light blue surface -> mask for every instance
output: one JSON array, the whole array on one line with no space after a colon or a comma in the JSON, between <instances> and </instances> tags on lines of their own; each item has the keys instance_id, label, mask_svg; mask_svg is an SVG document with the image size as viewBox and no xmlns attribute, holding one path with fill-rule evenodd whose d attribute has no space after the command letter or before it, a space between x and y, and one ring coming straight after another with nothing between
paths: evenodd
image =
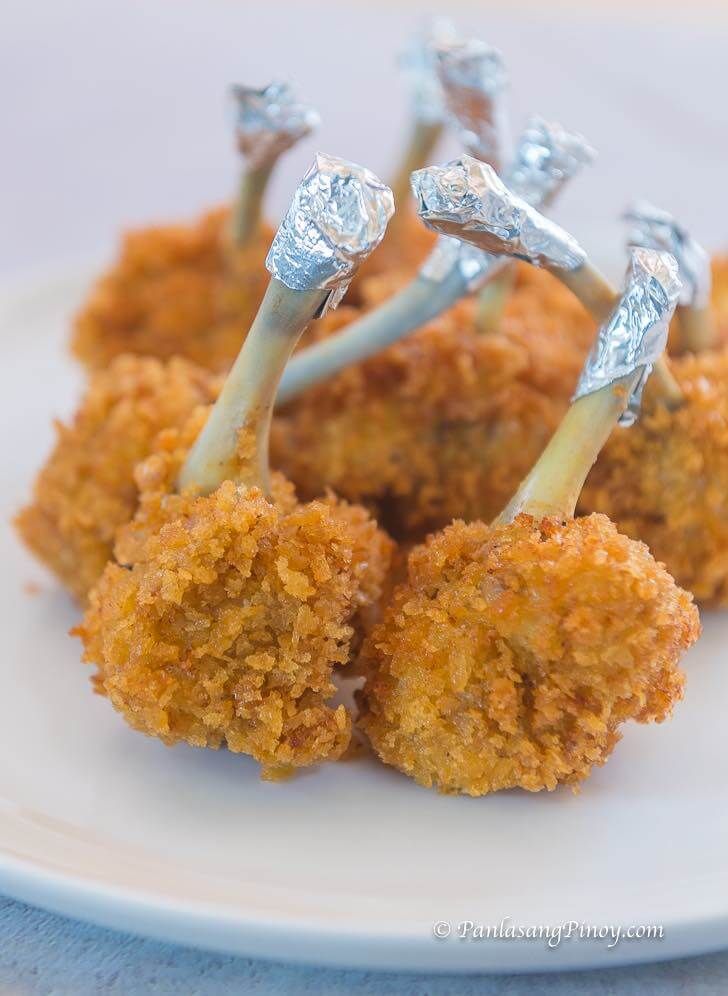
<instances>
[{"instance_id":1,"label":"light blue surface","mask_svg":"<svg viewBox=\"0 0 728 996\"><path fill-rule=\"evenodd\" d=\"M94 994L133 996L140 994L179 996L222 996L239 992L251 996L339 996L492 996L517 996L530 991L547 996L573 996L587 992L591 996L689 996L728 992L728 953L634 968L532 976L421 976L300 968L202 952L149 941L82 924L0 898L0 996L90 996Z\"/></svg>"}]
</instances>

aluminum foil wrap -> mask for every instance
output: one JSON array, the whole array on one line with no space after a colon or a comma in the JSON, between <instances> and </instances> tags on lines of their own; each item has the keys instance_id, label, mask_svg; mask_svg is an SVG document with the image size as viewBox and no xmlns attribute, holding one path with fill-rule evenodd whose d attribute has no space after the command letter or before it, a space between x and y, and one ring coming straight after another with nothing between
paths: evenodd
<instances>
[{"instance_id":1,"label":"aluminum foil wrap","mask_svg":"<svg viewBox=\"0 0 728 996\"><path fill-rule=\"evenodd\" d=\"M675 309L681 289L676 258L671 253L641 248L633 248L624 291L610 319L600 328L596 342L582 372L573 399L593 393L641 368L641 374L631 394L628 405L619 423L628 426L635 421L639 413L643 388L654 363L665 349L669 324Z\"/></svg>"},{"instance_id":2,"label":"aluminum foil wrap","mask_svg":"<svg viewBox=\"0 0 728 996\"><path fill-rule=\"evenodd\" d=\"M231 90L235 111L235 129L238 148L251 169L260 169L271 165L289 148L321 124L319 114L312 107L298 102L290 85L286 83L274 82L262 89L256 89L240 85L231 86Z\"/></svg>"},{"instance_id":3,"label":"aluminum foil wrap","mask_svg":"<svg viewBox=\"0 0 728 996\"><path fill-rule=\"evenodd\" d=\"M508 149L507 122L503 98L507 82L505 67L500 53L477 39L445 41L436 47L438 75L443 89L446 105L462 143L467 152L500 170Z\"/></svg>"},{"instance_id":4,"label":"aluminum foil wrap","mask_svg":"<svg viewBox=\"0 0 728 996\"><path fill-rule=\"evenodd\" d=\"M266 260L266 266L271 275L293 290L331 289L331 293L322 312L336 306L345 292L358 266L381 242L394 211L394 200L391 190L366 168L318 152L312 165L297 188L290 206L274 238Z\"/></svg>"},{"instance_id":5,"label":"aluminum foil wrap","mask_svg":"<svg viewBox=\"0 0 728 996\"><path fill-rule=\"evenodd\" d=\"M531 206L542 209L548 206L564 185L584 167L594 162L595 152L583 136L575 132L569 132L558 123L546 121L538 117L532 117L528 123L516 148L513 160L507 174L507 183L514 192Z\"/></svg>"},{"instance_id":6,"label":"aluminum foil wrap","mask_svg":"<svg viewBox=\"0 0 728 996\"><path fill-rule=\"evenodd\" d=\"M573 237L514 194L505 186L491 167L467 155L443 166L426 167L412 174L412 185L418 205L418 213L425 224L438 233L456 237L490 253L523 259L535 265L575 271L586 262L586 254Z\"/></svg>"},{"instance_id":7,"label":"aluminum foil wrap","mask_svg":"<svg viewBox=\"0 0 728 996\"><path fill-rule=\"evenodd\" d=\"M677 260L682 288L679 303L686 307L704 308L710 305L712 284L711 262L708 254L670 214L645 201L637 201L625 212L624 218L629 224L628 245L653 249L671 253Z\"/></svg>"},{"instance_id":8,"label":"aluminum foil wrap","mask_svg":"<svg viewBox=\"0 0 728 996\"><path fill-rule=\"evenodd\" d=\"M445 18L435 18L426 30L415 35L408 46L399 56L398 63L411 95L413 114L416 120L428 125L437 125L445 120L446 110L443 92L438 76L435 50L438 46L455 40L456 32L453 24Z\"/></svg>"},{"instance_id":9,"label":"aluminum foil wrap","mask_svg":"<svg viewBox=\"0 0 728 996\"><path fill-rule=\"evenodd\" d=\"M555 198L565 184L594 159L594 152L582 136L568 131L558 124L534 117L529 121L516 146L512 164L507 175L507 182L511 190L536 209L545 206ZM440 236L421 268L420 277L440 283L457 267L469 291L475 291L504 264L503 258L486 252L456 238Z\"/></svg>"}]
</instances>

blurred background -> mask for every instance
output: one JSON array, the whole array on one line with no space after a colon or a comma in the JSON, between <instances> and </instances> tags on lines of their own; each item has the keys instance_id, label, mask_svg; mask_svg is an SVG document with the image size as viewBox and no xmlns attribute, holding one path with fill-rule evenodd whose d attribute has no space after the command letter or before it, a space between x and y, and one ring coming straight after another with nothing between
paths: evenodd
<instances>
[{"instance_id":1,"label":"blurred background","mask_svg":"<svg viewBox=\"0 0 728 996\"><path fill-rule=\"evenodd\" d=\"M232 194L239 171L224 92L232 80L261 86L274 77L295 80L303 98L319 107L325 122L316 137L286 156L275 176L268 209L272 216L282 209L316 148L361 162L389 178L400 153L408 124L407 98L396 70L396 55L413 31L433 14L447 14L462 32L475 34L502 50L512 76L510 103L515 132L529 113L537 112L583 132L599 150L599 163L568 190L556 213L599 260L616 257L624 235L617 216L631 197L644 195L673 212L712 250L728 245L728 213L725 202L728 149L728 2L600 2L417 2L413 0L280 0L274 3L218 0L3 0L0 29L0 116L2 121L0 274L109 258L121 227L185 217ZM438 159L458 151L444 144Z\"/></svg>"}]
</instances>

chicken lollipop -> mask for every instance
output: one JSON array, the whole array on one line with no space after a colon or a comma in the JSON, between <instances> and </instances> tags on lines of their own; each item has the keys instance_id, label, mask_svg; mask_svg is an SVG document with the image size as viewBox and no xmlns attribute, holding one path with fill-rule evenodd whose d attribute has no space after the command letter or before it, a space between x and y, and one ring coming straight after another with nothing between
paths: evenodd
<instances>
[{"instance_id":1,"label":"chicken lollipop","mask_svg":"<svg viewBox=\"0 0 728 996\"><path fill-rule=\"evenodd\" d=\"M683 586L692 591L700 603L710 606L728 606L728 355L726 348L709 349L715 342L714 315L707 306L710 290L707 254L665 213L643 205L631 209L632 239L652 244L670 242L678 254L684 290L678 317L679 344L694 351L672 359L672 369L681 389L682 403L670 407L656 402L649 387L645 416L633 431L616 430L590 475L579 505L581 511L599 511L609 515L623 533L643 540Z\"/></svg>"},{"instance_id":2,"label":"chicken lollipop","mask_svg":"<svg viewBox=\"0 0 728 996\"><path fill-rule=\"evenodd\" d=\"M510 496L551 435L566 407L594 334L594 324L581 305L551 277L523 266L518 290L510 297L500 332L482 335L477 325L478 301L456 299L509 262L453 239L442 236L424 274L391 301L330 338L295 355L282 379L282 395L294 399L275 420L273 440L274 463L289 475L304 496L321 495L327 484L349 499L374 503L390 529L400 537L418 536L457 517L491 518ZM513 185L536 204L551 200L591 156L583 139L539 120L530 124L519 141L509 176ZM405 335L419 323L411 315L434 315L448 311L420 331L385 350L385 345ZM313 389L298 398L301 388L320 380ZM355 361L378 351L377 355L356 366Z\"/></svg>"},{"instance_id":3,"label":"chicken lollipop","mask_svg":"<svg viewBox=\"0 0 728 996\"><path fill-rule=\"evenodd\" d=\"M361 724L379 758L430 788L475 796L513 787L534 791L578 784L609 757L625 721L658 722L668 717L684 688L678 661L700 633L696 606L642 544L623 537L605 516L572 517L582 482L615 421L636 398L646 374L663 347L677 292L674 260L666 255L636 250L623 297L599 336L579 383L574 402L552 440L505 510L493 524L456 522L410 554L407 581L397 589L381 621L366 640L361 657L367 679L361 698Z\"/></svg>"},{"instance_id":4,"label":"chicken lollipop","mask_svg":"<svg viewBox=\"0 0 728 996\"><path fill-rule=\"evenodd\" d=\"M265 777L279 777L298 767L339 757L349 743L351 720L344 706L331 707L333 669L348 662L357 613L377 599L387 571L391 543L364 511L333 498L300 505L282 477L270 478L267 463L267 438L275 390L285 362L307 323L340 298L359 262L380 242L393 209L391 192L366 169L320 154L298 189L266 259L272 280L240 354L199 435L199 415L180 433L170 432L138 472L143 495L136 517L118 536L116 564L110 562L93 593L81 628L86 660L98 666L97 685L132 727L172 745L179 741L251 754L261 763Z\"/></svg>"},{"instance_id":5,"label":"chicken lollipop","mask_svg":"<svg viewBox=\"0 0 728 996\"><path fill-rule=\"evenodd\" d=\"M126 234L118 262L96 284L75 323L72 344L73 353L90 369L104 368L117 354L131 352L166 359L178 354L213 370L226 370L232 362L263 295L267 280L264 261L273 233L260 217L262 196L274 166L283 153L312 131L319 121L316 111L298 102L288 84L273 83L261 90L238 86L234 88L237 145L245 163L239 193L231 214L225 208L210 212L191 225L176 225L143 229Z\"/></svg>"}]
</instances>

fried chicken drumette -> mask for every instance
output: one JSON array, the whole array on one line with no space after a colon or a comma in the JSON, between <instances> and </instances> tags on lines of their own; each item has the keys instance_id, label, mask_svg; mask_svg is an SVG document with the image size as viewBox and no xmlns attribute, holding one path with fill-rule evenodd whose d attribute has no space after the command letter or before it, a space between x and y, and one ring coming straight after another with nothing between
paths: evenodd
<instances>
[{"instance_id":1,"label":"fried chicken drumette","mask_svg":"<svg viewBox=\"0 0 728 996\"><path fill-rule=\"evenodd\" d=\"M123 355L116 358L107 369L93 373L83 400L70 425L57 423L57 437L53 451L36 479L32 503L21 511L15 523L25 543L82 604L111 557L117 528L130 520L138 504L138 490L134 480L134 466L148 456L159 431L184 424L196 406L211 404L220 389L217 378L202 368L177 357L166 364L150 357Z\"/></svg>"},{"instance_id":2,"label":"fried chicken drumette","mask_svg":"<svg viewBox=\"0 0 728 996\"><path fill-rule=\"evenodd\" d=\"M408 581L398 589L382 620L365 642L363 665L367 677L360 721L378 756L425 786L473 795L515 787L536 791L579 782L606 759L620 738L619 728L626 720L663 721L682 694L683 679L676 662L698 635L698 618L689 596L651 556L646 547L619 534L607 517L596 515L569 521L523 514L504 526L456 522L410 554Z\"/></svg>"},{"instance_id":3,"label":"fried chicken drumette","mask_svg":"<svg viewBox=\"0 0 728 996\"><path fill-rule=\"evenodd\" d=\"M71 350L90 370L103 369L120 353L132 353L166 359L179 355L216 371L228 368L260 303L268 279L263 263L273 234L269 226L261 225L248 244L235 250L228 240L229 211L219 208L190 225L181 224L140 229L125 234L117 262L97 282L75 320Z\"/></svg>"},{"instance_id":4,"label":"fried chicken drumette","mask_svg":"<svg viewBox=\"0 0 728 996\"><path fill-rule=\"evenodd\" d=\"M699 602L707 606L728 606L728 352L721 350L674 358L671 365L684 395L684 402L674 411L652 398L648 387L644 416L638 425L629 430L616 429L588 478L579 506L581 512L601 511L609 516L623 533L646 542L657 559L663 562L681 585L691 591Z\"/></svg>"},{"instance_id":5,"label":"fried chicken drumette","mask_svg":"<svg viewBox=\"0 0 728 996\"><path fill-rule=\"evenodd\" d=\"M276 475L269 497L258 487L227 481L209 495L173 494L174 472L199 427L201 411L181 434L170 429L159 438L160 449L137 468L143 497L135 519L120 530L115 552L120 563L109 563L92 595L80 632L87 660L99 668L94 683L133 728L170 744L180 742L250 754L262 764L266 777L279 777L294 768L338 758L350 743L351 717L343 705L328 705L335 691L333 670L348 664L358 615L376 602L387 573L391 543L362 509L330 498L306 504L297 503L291 486Z\"/></svg>"},{"instance_id":6,"label":"fried chicken drumette","mask_svg":"<svg viewBox=\"0 0 728 996\"><path fill-rule=\"evenodd\" d=\"M699 634L698 614L691 600L642 544L622 536L605 516L571 517L582 483L610 429L632 400L665 340L676 296L674 259L656 253L633 260L629 283L619 308L604 327L577 389L577 398L536 465L494 525L455 523L410 554L407 581L396 590L381 622L365 640L361 664L367 680L361 696L361 725L379 757L427 787L477 796L505 788L552 789L563 783L575 786L606 760L620 738L620 726L630 718L640 722L664 721L682 694L683 678L677 662Z\"/></svg>"},{"instance_id":7,"label":"fried chicken drumette","mask_svg":"<svg viewBox=\"0 0 728 996\"><path fill-rule=\"evenodd\" d=\"M142 498L135 519L119 532L115 563L109 563L94 590L80 632L88 661L98 666L97 686L132 726L169 744L183 741L195 746L226 747L256 757L267 777L277 777L295 768L339 757L349 743L351 720L343 706L332 708L333 670L349 661L357 616L379 598L393 545L364 511L333 498L301 505L283 478L269 479L268 434L275 393L282 369L304 328L348 281L360 260L379 243L393 208L390 191L364 169L320 154L298 189L266 260L272 278L255 322L208 418L198 409L183 432L160 433L157 452L137 469Z\"/></svg>"},{"instance_id":8,"label":"fried chicken drumette","mask_svg":"<svg viewBox=\"0 0 728 996\"><path fill-rule=\"evenodd\" d=\"M287 405L275 418L272 439L272 462L290 478L304 497L322 495L328 485L347 499L371 505L398 536L417 536L459 517L491 519L504 504L546 444L566 408L594 334L594 322L579 303L549 275L524 266L519 269L519 283L507 304L499 332L482 335L477 326L478 301L465 299L419 331L360 364L354 365L311 389ZM364 288L370 295L364 307L373 303L377 282L371 281Z\"/></svg>"},{"instance_id":9,"label":"fried chicken drumette","mask_svg":"<svg viewBox=\"0 0 728 996\"><path fill-rule=\"evenodd\" d=\"M670 214L644 201L633 205L626 215L631 224L630 243L672 250L678 260L683 291L669 338L680 354L671 365L682 392L679 405L666 406L650 396L644 418L632 433L616 430L588 479L580 504L581 510L606 512L624 533L643 540L683 586L687 587L703 605L728 605L728 541L726 487L728 480L728 353L722 341L721 265L711 264L707 253Z\"/></svg>"}]
</instances>

